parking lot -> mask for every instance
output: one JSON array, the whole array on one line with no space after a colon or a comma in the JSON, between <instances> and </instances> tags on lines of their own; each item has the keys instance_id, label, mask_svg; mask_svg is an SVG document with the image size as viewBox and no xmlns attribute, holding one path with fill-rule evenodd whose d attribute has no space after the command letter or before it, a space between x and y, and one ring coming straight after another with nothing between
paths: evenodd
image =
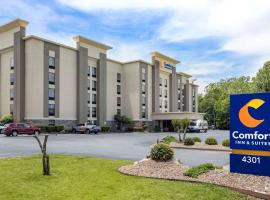
<instances>
[{"instance_id":1,"label":"parking lot","mask_svg":"<svg viewBox=\"0 0 270 200\"><path fill-rule=\"evenodd\" d=\"M173 135L177 137L179 136L174 133L110 133L102 134L103 133L97 135L71 134L62 134L49 136L48 145L48 152L56 154L81 155L118 159L135 160L139 160L147 156L150 150L150 145L155 144L159 138L159 140L168 135ZM13 157L30 155L40 153L40 150L36 141L32 136L7 137L3 135L0 135L0 157ZM175 158L180 160L183 163L192 166L208 162L220 165L229 164L229 153L225 152L190 150L177 149L175 152ZM229 131L211 130L206 133L188 133L187 136L198 136L204 141L206 137L212 136L216 138L220 144L223 140L229 137Z\"/></svg>"}]
</instances>

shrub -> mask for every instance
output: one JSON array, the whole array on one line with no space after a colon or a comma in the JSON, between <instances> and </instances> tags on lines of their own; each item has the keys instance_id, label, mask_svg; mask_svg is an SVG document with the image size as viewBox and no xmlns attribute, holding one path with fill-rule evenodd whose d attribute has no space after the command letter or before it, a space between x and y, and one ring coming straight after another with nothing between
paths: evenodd
<instances>
[{"instance_id":1,"label":"shrub","mask_svg":"<svg viewBox=\"0 0 270 200\"><path fill-rule=\"evenodd\" d=\"M150 158L157 161L166 161L164 162L171 160L173 158L174 154L173 150L169 146L165 144L159 143L160 144L156 144L151 150L150 154Z\"/></svg>"},{"instance_id":2,"label":"shrub","mask_svg":"<svg viewBox=\"0 0 270 200\"><path fill-rule=\"evenodd\" d=\"M189 146L194 145L194 142L193 138L188 137L188 138L185 139L184 144L185 145Z\"/></svg>"},{"instance_id":3,"label":"shrub","mask_svg":"<svg viewBox=\"0 0 270 200\"><path fill-rule=\"evenodd\" d=\"M161 132L161 130L159 126L155 126L154 131L155 132Z\"/></svg>"},{"instance_id":4,"label":"shrub","mask_svg":"<svg viewBox=\"0 0 270 200\"><path fill-rule=\"evenodd\" d=\"M55 127L55 131L58 132L60 132L64 130L65 129L63 125L56 125Z\"/></svg>"},{"instance_id":5,"label":"shrub","mask_svg":"<svg viewBox=\"0 0 270 200\"><path fill-rule=\"evenodd\" d=\"M194 142L201 142L201 139L198 137L194 137L192 138Z\"/></svg>"},{"instance_id":6,"label":"shrub","mask_svg":"<svg viewBox=\"0 0 270 200\"><path fill-rule=\"evenodd\" d=\"M64 130L65 129L63 125L54 125L56 126L52 125L38 125L37 128L38 126L41 130L41 132L45 132L49 133L54 132L60 132Z\"/></svg>"},{"instance_id":7,"label":"shrub","mask_svg":"<svg viewBox=\"0 0 270 200\"><path fill-rule=\"evenodd\" d=\"M45 127L46 132L50 133L51 132L56 132L56 127L51 125Z\"/></svg>"},{"instance_id":8,"label":"shrub","mask_svg":"<svg viewBox=\"0 0 270 200\"><path fill-rule=\"evenodd\" d=\"M171 144L169 143L174 142L178 140L173 136L167 136L163 138L162 141L163 142L167 144Z\"/></svg>"},{"instance_id":9,"label":"shrub","mask_svg":"<svg viewBox=\"0 0 270 200\"><path fill-rule=\"evenodd\" d=\"M230 142L229 139L225 139L227 140L223 140L222 145L222 146L229 147L230 146Z\"/></svg>"},{"instance_id":10,"label":"shrub","mask_svg":"<svg viewBox=\"0 0 270 200\"><path fill-rule=\"evenodd\" d=\"M5 115L7 116L3 116L0 121L2 124L6 124L14 122L13 121L13 116L11 115Z\"/></svg>"},{"instance_id":11,"label":"shrub","mask_svg":"<svg viewBox=\"0 0 270 200\"><path fill-rule=\"evenodd\" d=\"M217 140L213 137L208 137L207 139L206 137L205 144L212 145L217 145L218 144Z\"/></svg>"},{"instance_id":12,"label":"shrub","mask_svg":"<svg viewBox=\"0 0 270 200\"><path fill-rule=\"evenodd\" d=\"M109 132L110 131L110 127L108 126L102 126L101 128L101 132Z\"/></svg>"},{"instance_id":13,"label":"shrub","mask_svg":"<svg viewBox=\"0 0 270 200\"><path fill-rule=\"evenodd\" d=\"M185 172L184 173L185 176L190 176L188 177L196 178L200 175L204 173L206 173L211 170L214 170L216 168L213 164L209 163L205 163L207 164L202 164L198 166L190 168L190 169Z\"/></svg>"}]
</instances>

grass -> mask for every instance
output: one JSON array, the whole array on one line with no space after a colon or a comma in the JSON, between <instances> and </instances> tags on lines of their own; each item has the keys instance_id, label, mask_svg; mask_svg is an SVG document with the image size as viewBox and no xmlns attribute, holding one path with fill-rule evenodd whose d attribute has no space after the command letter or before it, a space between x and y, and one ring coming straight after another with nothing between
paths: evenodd
<instances>
[{"instance_id":1,"label":"grass","mask_svg":"<svg viewBox=\"0 0 270 200\"><path fill-rule=\"evenodd\" d=\"M202 164L198 166L194 167L191 168L184 173L185 176L189 176L190 177L196 178L200 175L204 173L206 173L211 170L214 170L216 168L213 164L209 163L205 163L207 164Z\"/></svg>"},{"instance_id":2,"label":"grass","mask_svg":"<svg viewBox=\"0 0 270 200\"><path fill-rule=\"evenodd\" d=\"M51 157L51 162L52 176L45 176L41 175L41 160L40 156L17 158L0 159L0 199L5 200L89 200L157 200L202 199L234 199L247 199L242 195L233 192L228 189L208 184L199 184L183 182L149 179L141 177L126 176L119 173L117 170L121 165L132 163L131 162L97 158L55 155Z\"/></svg>"}]
</instances>

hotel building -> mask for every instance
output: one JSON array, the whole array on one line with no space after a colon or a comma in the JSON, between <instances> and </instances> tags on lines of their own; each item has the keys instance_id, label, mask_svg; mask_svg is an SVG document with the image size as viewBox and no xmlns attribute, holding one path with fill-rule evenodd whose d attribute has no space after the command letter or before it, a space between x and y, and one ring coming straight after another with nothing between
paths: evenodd
<instances>
[{"instance_id":1,"label":"hotel building","mask_svg":"<svg viewBox=\"0 0 270 200\"><path fill-rule=\"evenodd\" d=\"M151 52L151 62L140 60L121 62L108 58L107 53L112 47L81 36L75 36L76 48L31 35L25 35L28 22L20 19L16 19L0 27L0 117L13 113L15 122L30 122L36 124L63 124L68 128L77 123L91 122L103 126L114 126L114 114L126 115L134 122L135 127L143 123L153 126L159 126L163 128L172 119L179 119L187 117L191 119L203 119L203 114L198 112L198 86L191 80L191 76L185 73L176 71L176 65L181 62L157 52Z\"/></svg>"}]
</instances>

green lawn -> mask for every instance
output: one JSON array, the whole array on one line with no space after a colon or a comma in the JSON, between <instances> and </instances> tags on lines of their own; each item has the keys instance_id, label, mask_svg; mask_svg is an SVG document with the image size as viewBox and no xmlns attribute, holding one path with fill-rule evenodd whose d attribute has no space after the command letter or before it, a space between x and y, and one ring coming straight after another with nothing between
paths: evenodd
<instances>
[{"instance_id":1,"label":"green lawn","mask_svg":"<svg viewBox=\"0 0 270 200\"><path fill-rule=\"evenodd\" d=\"M219 199L246 199L246 197L240 194L234 193L227 189L207 184L199 184L150 179L139 177L125 176L116 171L120 165L131 163L127 161L120 161L98 158L80 157L55 155L51 157L51 161L52 175L48 177L41 175L41 160L39 156L19 158L0 159L0 200L34 200L38 199L43 200L59 199L82 200L139 200L158 200L201 199Z\"/></svg>"}]
</instances>

